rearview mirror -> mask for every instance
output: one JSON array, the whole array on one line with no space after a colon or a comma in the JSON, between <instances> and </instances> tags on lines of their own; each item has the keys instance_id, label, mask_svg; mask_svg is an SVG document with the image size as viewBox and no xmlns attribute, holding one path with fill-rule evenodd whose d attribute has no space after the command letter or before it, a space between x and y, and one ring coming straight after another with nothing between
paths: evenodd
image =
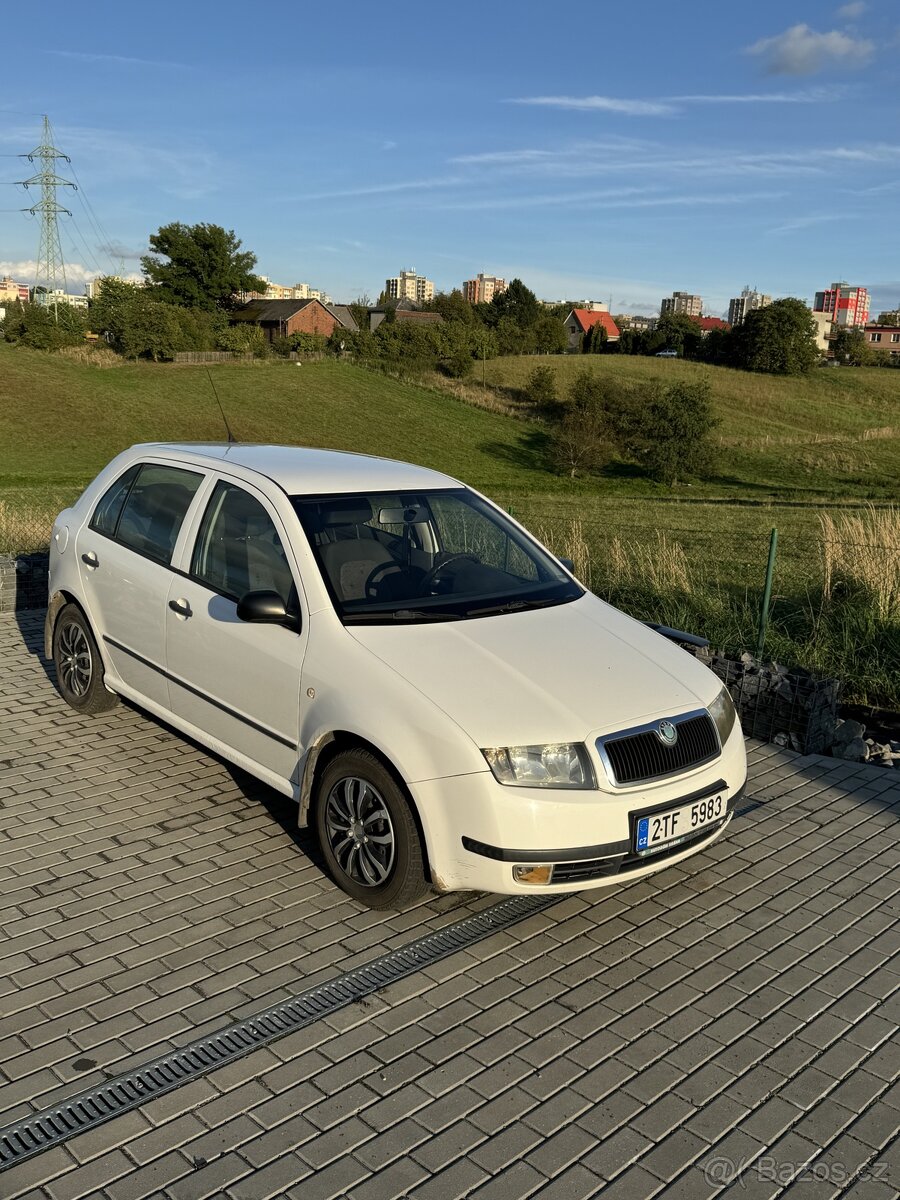
<instances>
[{"instance_id":1,"label":"rearview mirror","mask_svg":"<svg viewBox=\"0 0 900 1200\"><path fill-rule=\"evenodd\" d=\"M274 591L266 590L258 590L246 593L237 604L237 615L240 620L250 623L280 624L295 629L299 627L298 618L288 613L280 595Z\"/></svg>"},{"instance_id":2,"label":"rearview mirror","mask_svg":"<svg viewBox=\"0 0 900 1200\"><path fill-rule=\"evenodd\" d=\"M574 561L568 558L560 557L558 559L562 566L572 573L574 573Z\"/></svg>"}]
</instances>

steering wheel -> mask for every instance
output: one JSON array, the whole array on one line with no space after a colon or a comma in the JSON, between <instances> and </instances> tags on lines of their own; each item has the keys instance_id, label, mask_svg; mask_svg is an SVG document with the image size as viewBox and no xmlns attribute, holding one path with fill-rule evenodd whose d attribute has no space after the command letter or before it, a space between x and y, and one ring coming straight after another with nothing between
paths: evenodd
<instances>
[{"instance_id":1,"label":"steering wheel","mask_svg":"<svg viewBox=\"0 0 900 1200\"><path fill-rule=\"evenodd\" d=\"M382 575L387 571L401 571L402 569L396 561L391 560L377 564L367 577L364 584L364 595L366 599L378 599L375 589L375 585Z\"/></svg>"},{"instance_id":2,"label":"steering wheel","mask_svg":"<svg viewBox=\"0 0 900 1200\"><path fill-rule=\"evenodd\" d=\"M476 563L480 561L476 555L469 553L450 553L426 572L420 581L416 595L424 596L442 570L453 562L464 560L470 560Z\"/></svg>"}]
</instances>

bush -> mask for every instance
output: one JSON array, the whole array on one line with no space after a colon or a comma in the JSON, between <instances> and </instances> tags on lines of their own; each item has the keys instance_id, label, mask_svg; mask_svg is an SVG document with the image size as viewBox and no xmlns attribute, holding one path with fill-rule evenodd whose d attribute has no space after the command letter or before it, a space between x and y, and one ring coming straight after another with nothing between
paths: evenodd
<instances>
[{"instance_id":1,"label":"bush","mask_svg":"<svg viewBox=\"0 0 900 1200\"><path fill-rule=\"evenodd\" d=\"M5 341L36 349L54 351L65 347L83 345L86 328L85 313L66 304L60 304L53 308L34 303L24 304L17 302L8 309L2 328Z\"/></svg>"},{"instance_id":2,"label":"bush","mask_svg":"<svg viewBox=\"0 0 900 1200\"><path fill-rule=\"evenodd\" d=\"M538 407L549 408L557 403L556 376L553 368L544 365L535 367L528 376L525 386L525 393L530 403Z\"/></svg>"},{"instance_id":3,"label":"bush","mask_svg":"<svg viewBox=\"0 0 900 1200\"><path fill-rule=\"evenodd\" d=\"M652 388L640 408L633 403L623 407L622 414L627 416L627 424L620 422L619 428L624 447L647 471L651 477L670 486L687 477L694 477L711 464L713 456L709 435L718 422L712 412L709 384L704 381L697 383L676 383L665 389L658 386Z\"/></svg>"},{"instance_id":4,"label":"bush","mask_svg":"<svg viewBox=\"0 0 900 1200\"><path fill-rule=\"evenodd\" d=\"M242 322L223 330L219 336L217 343L219 349L245 355L252 355L259 358L266 357L269 351L268 342L262 329L258 326L248 322Z\"/></svg>"}]
</instances>

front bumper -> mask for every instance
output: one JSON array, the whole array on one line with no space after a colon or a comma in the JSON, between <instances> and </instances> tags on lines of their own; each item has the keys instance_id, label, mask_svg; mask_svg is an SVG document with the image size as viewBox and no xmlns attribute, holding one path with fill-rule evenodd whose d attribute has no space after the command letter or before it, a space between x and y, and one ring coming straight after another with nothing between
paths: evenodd
<instances>
[{"instance_id":1,"label":"front bumper","mask_svg":"<svg viewBox=\"0 0 900 1200\"><path fill-rule=\"evenodd\" d=\"M415 784L412 789L423 825L434 886L439 890L475 889L507 894L567 892L600 887L637 879L685 859L712 844L724 832L745 785L747 770L743 739L737 728L717 760L685 775L613 793L599 789L578 791L508 787L497 783L490 771ZM634 854L634 824L637 814L690 802L712 794L723 795L727 812L717 824L706 827L690 840L663 847L649 855ZM514 865L551 864L550 882L524 883L514 878Z\"/></svg>"}]
</instances>

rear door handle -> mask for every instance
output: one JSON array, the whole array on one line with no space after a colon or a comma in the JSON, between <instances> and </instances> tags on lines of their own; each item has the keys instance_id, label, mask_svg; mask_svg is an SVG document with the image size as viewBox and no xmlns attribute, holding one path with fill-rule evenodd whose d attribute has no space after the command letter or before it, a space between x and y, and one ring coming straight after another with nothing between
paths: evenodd
<instances>
[{"instance_id":1,"label":"rear door handle","mask_svg":"<svg viewBox=\"0 0 900 1200\"><path fill-rule=\"evenodd\" d=\"M185 599L181 598L176 600L171 600L168 602L170 609L180 616L186 618L190 616L192 612L189 602Z\"/></svg>"},{"instance_id":2,"label":"rear door handle","mask_svg":"<svg viewBox=\"0 0 900 1200\"><path fill-rule=\"evenodd\" d=\"M89 568L93 570L99 567L99 560L95 552L89 551L81 555L83 563Z\"/></svg>"}]
</instances>

